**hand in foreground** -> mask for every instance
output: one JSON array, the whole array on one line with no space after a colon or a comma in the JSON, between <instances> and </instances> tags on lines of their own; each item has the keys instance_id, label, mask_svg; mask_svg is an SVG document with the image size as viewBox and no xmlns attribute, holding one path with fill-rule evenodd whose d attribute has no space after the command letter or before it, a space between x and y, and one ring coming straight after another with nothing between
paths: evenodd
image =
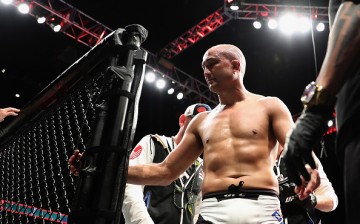
<instances>
[{"instance_id":1,"label":"hand in foreground","mask_svg":"<svg viewBox=\"0 0 360 224\"><path fill-rule=\"evenodd\" d=\"M331 117L333 111L322 107L314 106L303 111L302 115L298 119L295 124L295 126L287 138L284 147L284 154L283 158L287 168L288 178L298 186L296 190L300 198L301 199L308 196L313 191L317 185L318 173L315 169L315 162L312 156L312 149L316 142L319 141L323 134L327 129L327 122ZM310 167L306 168L307 163Z\"/></svg>"},{"instance_id":2,"label":"hand in foreground","mask_svg":"<svg viewBox=\"0 0 360 224\"><path fill-rule=\"evenodd\" d=\"M1 122L8 116L17 116L20 111L19 109L11 107L6 108L0 109L0 122Z\"/></svg>"},{"instance_id":3,"label":"hand in foreground","mask_svg":"<svg viewBox=\"0 0 360 224\"><path fill-rule=\"evenodd\" d=\"M285 181L279 181L280 198L281 208L282 211L284 216L286 217L291 214L292 214L297 211L301 208L303 208L310 211L316 206L317 202L315 195L312 193L307 197L301 200L299 195L295 193L295 184L288 181L288 179L283 180Z\"/></svg>"},{"instance_id":4,"label":"hand in foreground","mask_svg":"<svg viewBox=\"0 0 360 224\"><path fill-rule=\"evenodd\" d=\"M295 190L294 190L300 200L304 200L310 196L313 192L320 184L320 177L317 169L312 169L309 165L305 165L307 170L310 175L310 179L309 181L305 181L302 177L302 184L299 186L295 186Z\"/></svg>"},{"instance_id":5,"label":"hand in foreground","mask_svg":"<svg viewBox=\"0 0 360 224\"><path fill-rule=\"evenodd\" d=\"M83 155L78 149L76 149L73 154L69 159L68 163L69 163L71 174L72 172L75 176L79 176L80 169L82 164L81 161L81 159Z\"/></svg>"},{"instance_id":6,"label":"hand in foreground","mask_svg":"<svg viewBox=\"0 0 360 224\"><path fill-rule=\"evenodd\" d=\"M293 204L296 204L295 208L299 203L304 203L306 202L292 203L291 203L295 198L300 201L307 200L311 195L313 192L309 190L305 190L308 189L313 189L317 188L320 184L320 177L318 174L318 170L316 169L313 170L309 165L306 165L306 168L309 173L311 172L311 176L314 176L314 178L310 178L310 182L304 182L304 185L299 187L294 183L289 180L287 172L288 172L286 167L284 163L281 163L280 165L281 167L282 173L283 174L278 177L279 182L280 200L281 203L284 208L289 208L287 209L292 210Z\"/></svg>"}]
</instances>

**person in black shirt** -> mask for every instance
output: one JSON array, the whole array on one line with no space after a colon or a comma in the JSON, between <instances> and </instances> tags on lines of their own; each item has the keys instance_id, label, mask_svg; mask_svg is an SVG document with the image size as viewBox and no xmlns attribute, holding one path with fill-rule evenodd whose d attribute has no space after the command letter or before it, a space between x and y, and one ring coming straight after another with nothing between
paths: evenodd
<instances>
[{"instance_id":1,"label":"person in black shirt","mask_svg":"<svg viewBox=\"0 0 360 224\"><path fill-rule=\"evenodd\" d=\"M284 158L288 171L288 175L297 185L296 192L300 193L305 192L302 198L304 198L312 191L315 186L310 186L306 185L307 181L314 181L315 175L310 175L315 167L314 161L311 155L312 146L319 140L327 128L326 123L333 115L335 106L337 133L337 144L336 148L338 156L343 167L344 187L346 219L347 223L358 223L358 209L360 206L360 192L358 188L360 184L360 173L358 172L360 165L360 60L360 7L359 0L349 1L342 1L331 0L329 4L330 22L331 27L326 54L319 75L316 80L307 86L301 99L304 104L304 109L293 130L289 134L285 146L285 153Z\"/></svg>"}]
</instances>

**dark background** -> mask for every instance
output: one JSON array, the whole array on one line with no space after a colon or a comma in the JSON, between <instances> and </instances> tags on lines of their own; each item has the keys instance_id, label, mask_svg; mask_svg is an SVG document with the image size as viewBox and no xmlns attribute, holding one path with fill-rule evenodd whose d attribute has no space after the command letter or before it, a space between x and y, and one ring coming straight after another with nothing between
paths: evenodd
<instances>
[{"instance_id":1,"label":"dark background","mask_svg":"<svg viewBox=\"0 0 360 224\"><path fill-rule=\"evenodd\" d=\"M324 57L328 35L328 26L323 33L318 32L286 36L275 30L269 30L265 27L259 30L254 29L251 21L233 19L172 59L175 66L198 79L204 81L200 64L204 53L211 46L222 43L236 44L243 52L247 61L247 69L244 81L246 87L249 91L264 95L276 96L283 100L293 115L298 114L303 109L299 99L305 86L315 78ZM38 93L90 48L61 33L54 33L47 24L38 24L33 16L19 14L14 6L5 6L0 2L0 108L11 106L21 108ZM130 24L139 24L143 26L149 31L149 36L141 47L153 53L159 52L162 48L224 5L222 0L136 1L114 1L106 0L98 1L90 0L84 1L68 0L67 2L111 29L122 28ZM155 133L170 135L175 134L178 129L178 118L188 105L193 103L190 98L180 101L162 91L157 90L151 85L145 83L139 106L139 119L135 138L137 142L144 134ZM321 158L326 171L338 194L340 201L338 208L333 212L323 215L323 223L344 223L343 219L342 190L341 177L333 147L333 136L329 136L326 149L328 157ZM320 6L327 6L328 1L287 1L293 3ZM21 98L14 98L15 93L21 93ZM262 1L270 4L278 1Z\"/></svg>"}]
</instances>

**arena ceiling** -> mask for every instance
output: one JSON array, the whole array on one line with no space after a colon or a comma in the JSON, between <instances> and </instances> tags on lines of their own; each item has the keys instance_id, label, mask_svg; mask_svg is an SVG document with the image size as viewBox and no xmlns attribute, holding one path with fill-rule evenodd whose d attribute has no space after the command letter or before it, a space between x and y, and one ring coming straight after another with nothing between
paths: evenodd
<instances>
[{"instance_id":1,"label":"arena ceiling","mask_svg":"<svg viewBox=\"0 0 360 224\"><path fill-rule=\"evenodd\" d=\"M245 16L222 14L224 21L219 25L212 23L211 32L202 33L203 37L198 38L181 51L166 59L177 68L194 78L204 83L201 66L202 55L208 47L221 43L228 43L235 44L243 50L247 61L247 70L244 81L248 90L259 94L277 96L285 102L293 114L300 112L302 108L299 98L306 84L315 79L324 56L328 33L328 28L323 32L310 32L292 35L284 35L278 31L270 30L265 27L256 31L252 24L253 20L240 18ZM0 86L1 96L0 107L10 106L23 107L34 96L46 86L78 58L91 48L60 32L55 34L47 24L37 24L34 16L19 14L15 7L7 6L0 3ZM204 20L224 7L224 0L170 1L115 1L105 0L100 2L92 0L86 1L67 0L63 1L89 17L112 30L125 27L130 24L140 24L149 31L148 39L143 43L142 47L150 52L160 55L163 50L180 37L187 37L187 32L200 33L193 28L199 25L205 27ZM144 84L144 93L140 102L140 121L148 124L144 132L160 132L177 131L177 117L188 104L193 103L191 98L181 101L155 89L151 86ZM319 6L326 7L328 1L308 1L265 0L261 1L241 1L242 3L263 4L268 6L270 13L274 11L273 5L291 5L293 10L305 7L310 8ZM164 116L173 121L169 129L169 122L164 122ZM20 94L20 98L15 97L16 92ZM157 116L159 120L153 119Z\"/></svg>"}]
</instances>

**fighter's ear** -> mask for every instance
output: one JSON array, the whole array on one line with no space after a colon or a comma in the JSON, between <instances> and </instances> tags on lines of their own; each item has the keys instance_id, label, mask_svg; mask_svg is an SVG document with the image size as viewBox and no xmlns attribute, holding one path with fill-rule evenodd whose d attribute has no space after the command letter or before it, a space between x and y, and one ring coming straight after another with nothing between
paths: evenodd
<instances>
[{"instance_id":1,"label":"fighter's ear","mask_svg":"<svg viewBox=\"0 0 360 224\"><path fill-rule=\"evenodd\" d=\"M186 117L183 113L179 118L179 125L181 128L184 124L186 119Z\"/></svg>"},{"instance_id":2,"label":"fighter's ear","mask_svg":"<svg viewBox=\"0 0 360 224\"><path fill-rule=\"evenodd\" d=\"M236 70L240 70L240 61L238 60L233 60L231 61L232 67L232 68Z\"/></svg>"}]
</instances>

